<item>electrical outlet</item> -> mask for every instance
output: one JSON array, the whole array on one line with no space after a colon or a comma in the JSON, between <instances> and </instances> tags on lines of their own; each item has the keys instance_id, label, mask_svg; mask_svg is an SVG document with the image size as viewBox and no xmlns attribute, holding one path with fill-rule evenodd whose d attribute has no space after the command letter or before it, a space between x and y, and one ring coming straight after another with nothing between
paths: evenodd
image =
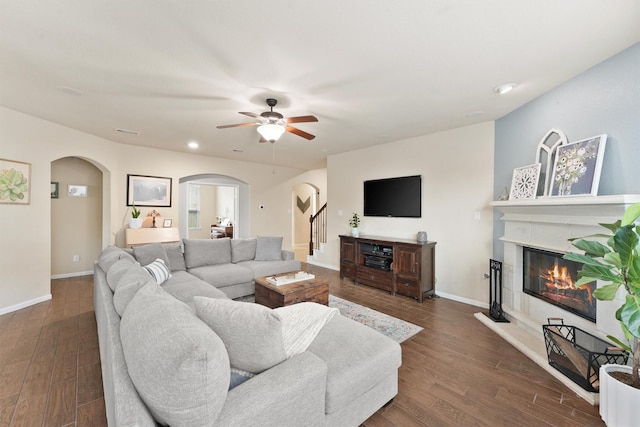
<instances>
[{"instance_id":1,"label":"electrical outlet","mask_svg":"<svg viewBox=\"0 0 640 427\"><path fill-rule=\"evenodd\" d=\"M73 255L72 259L74 263L75 262L79 262L80 260L80 256L78 255Z\"/></svg>"}]
</instances>

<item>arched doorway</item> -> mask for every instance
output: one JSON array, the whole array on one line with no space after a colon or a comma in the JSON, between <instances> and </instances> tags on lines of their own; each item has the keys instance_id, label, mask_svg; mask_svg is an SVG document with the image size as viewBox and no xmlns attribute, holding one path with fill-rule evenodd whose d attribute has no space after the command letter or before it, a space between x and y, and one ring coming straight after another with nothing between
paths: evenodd
<instances>
[{"instance_id":1,"label":"arched doorway","mask_svg":"<svg viewBox=\"0 0 640 427\"><path fill-rule=\"evenodd\" d=\"M51 161L51 181L52 185L51 204L51 278L69 277L93 274L93 265L104 245L108 243L109 235L108 227L109 197L105 197L105 185L109 186L102 166L89 159L77 157L65 157Z\"/></svg>"},{"instance_id":2,"label":"arched doorway","mask_svg":"<svg viewBox=\"0 0 640 427\"><path fill-rule=\"evenodd\" d=\"M180 188L179 195L179 213L180 235L190 238L209 238L210 226L219 219L228 219L234 228L233 237L249 237L250 233L249 206L249 185L245 182L232 177L216 174L200 174L180 178L179 183ZM190 197L195 198L197 193L199 204L190 206L189 201ZM190 227L194 222L197 215L198 221L198 227Z\"/></svg>"}]
</instances>

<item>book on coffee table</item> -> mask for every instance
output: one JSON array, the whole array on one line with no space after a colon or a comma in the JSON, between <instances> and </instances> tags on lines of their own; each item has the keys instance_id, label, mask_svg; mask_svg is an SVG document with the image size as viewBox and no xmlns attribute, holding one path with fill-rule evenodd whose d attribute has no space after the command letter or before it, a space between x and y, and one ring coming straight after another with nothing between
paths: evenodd
<instances>
[{"instance_id":1,"label":"book on coffee table","mask_svg":"<svg viewBox=\"0 0 640 427\"><path fill-rule=\"evenodd\" d=\"M315 275L305 272L301 271L296 273L291 273L283 275L271 276L266 278L267 281L272 284L278 286L284 285L301 281L314 279Z\"/></svg>"}]
</instances>

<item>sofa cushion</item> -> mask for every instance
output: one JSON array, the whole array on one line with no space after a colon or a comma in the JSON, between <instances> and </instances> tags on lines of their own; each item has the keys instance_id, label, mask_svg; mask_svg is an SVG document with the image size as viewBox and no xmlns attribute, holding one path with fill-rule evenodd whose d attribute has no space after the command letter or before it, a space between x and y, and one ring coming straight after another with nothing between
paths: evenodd
<instances>
[{"instance_id":1,"label":"sofa cushion","mask_svg":"<svg viewBox=\"0 0 640 427\"><path fill-rule=\"evenodd\" d=\"M253 278L257 277L268 276L287 272L298 271L301 269L301 264L299 260L276 261L258 261L251 260L247 261L242 261L236 265L250 269L253 273Z\"/></svg>"},{"instance_id":2,"label":"sofa cushion","mask_svg":"<svg viewBox=\"0 0 640 427\"><path fill-rule=\"evenodd\" d=\"M160 285L170 278L171 274L169 268L163 260L158 257L156 260L142 267L151 275L158 285Z\"/></svg>"},{"instance_id":3,"label":"sofa cushion","mask_svg":"<svg viewBox=\"0 0 640 427\"><path fill-rule=\"evenodd\" d=\"M243 261L252 260L255 258L256 252L256 245L257 241L255 238L243 239L238 238L231 240L231 250L232 256L231 263L237 263Z\"/></svg>"},{"instance_id":4,"label":"sofa cushion","mask_svg":"<svg viewBox=\"0 0 640 427\"><path fill-rule=\"evenodd\" d=\"M201 266L189 269L189 273L216 287L222 287L249 282L253 282L253 272L249 269L235 264L230 263L226 264Z\"/></svg>"},{"instance_id":5,"label":"sofa cushion","mask_svg":"<svg viewBox=\"0 0 640 427\"><path fill-rule=\"evenodd\" d=\"M184 256L187 269L208 265L214 265L231 263L231 246L229 237L220 239L183 239L184 247Z\"/></svg>"},{"instance_id":6,"label":"sofa cushion","mask_svg":"<svg viewBox=\"0 0 640 427\"><path fill-rule=\"evenodd\" d=\"M98 260L98 264L105 273L106 273L113 264L117 261L121 259L129 259L135 263L135 258L126 252L122 249L111 245L105 248L100 254Z\"/></svg>"},{"instance_id":7,"label":"sofa cushion","mask_svg":"<svg viewBox=\"0 0 640 427\"><path fill-rule=\"evenodd\" d=\"M282 237L258 236L256 244L256 250L255 261L269 261L282 260L281 252L282 248Z\"/></svg>"},{"instance_id":8,"label":"sofa cushion","mask_svg":"<svg viewBox=\"0 0 640 427\"><path fill-rule=\"evenodd\" d=\"M172 242L170 243L162 243L168 258L170 270L173 272L176 271L186 271L186 266L184 258L183 250L181 242Z\"/></svg>"},{"instance_id":9,"label":"sofa cushion","mask_svg":"<svg viewBox=\"0 0 640 427\"><path fill-rule=\"evenodd\" d=\"M196 296L200 296L214 298L220 298L227 299L226 294L213 286L190 274L184 271L178 271L176 272L172 272L172 276L162 286L165 291L179 300L185 303L189 304L193 303L193 298Z\"/></svg>"},{"instance_id":10,"label":"sofa cushion","mask_svg":"<svg viewBox=\"0 0 640 427\"><path fill-rule=\"evenodd\" d=\"M143 266L147 265L151 263L157 259L161 259L165 264L165 265L169 265L169 260L165 249L161 243L152 243L133 247L133 253L137 261Z\"/></svg>"},{"instance_id":11,"label":"sofa cushion","mask_svg":"<svg viewBox=\"0 0 640 427\"><path fill-rule=\"evenodd\" d=\"M327 388L325 408L327 415L346 407L357 398L375 387L378 383L398 369L401 364L401 349L399 344L386 336L362 324L337 314L330 320L320 332L308 350L325 362L328 367Z\"/></svg>"},{"instance_id":12,"label":"sofa cushion","mask_svg":"<svg viewBox=\"0 0 640 427\"><path fill-rule=\"evenodd\" d=\"M145 285L150 283L157 287L157 285L154 280L147 271L138 264L134 263L127 269L118 282L113 298L114 307L120 316L122 316L128 304L135 294Z\"/></svg>"},{"instance_id":13,"label":"sofa cushion","mask_svg":"<svg viewBox=\"0 0 640 427\"><path fill-rule=\"evenodd\" d=\"M229 358L221 339L184 304L166 293L162 288L155 285L149 285L144 287L135 295L121 319L121 338L128 372L140 396L158 421L162 424L176 426L200 426L213 425L225 402L230 380Z\"/></svg>"},{"instance_id":14,"label":"sofa cushion","mask_svg":"<svg viewBox=\"0 0 640 427\"><path fill-rule=\"evenodd\" d=\"M114 262L106 273L107 283L112 292L115 292L118 282L131 266L135 264L135 261L132 259L124 258Z\"/></svg>"},{"instance_id":15,"label":"sofa cushion","mask_svg":"<svg viewBox=\"0 0 640 427\"><path fill-rule=\"evenodd\" d=\"M258 304L241 302L230 300L195 297L194 301L196 313L223 341L228 352L231 367L253 373L259 373L280 363L287 358L283 342L281 318L276 312L264 306Z\"/></svg>"}]
</instances>

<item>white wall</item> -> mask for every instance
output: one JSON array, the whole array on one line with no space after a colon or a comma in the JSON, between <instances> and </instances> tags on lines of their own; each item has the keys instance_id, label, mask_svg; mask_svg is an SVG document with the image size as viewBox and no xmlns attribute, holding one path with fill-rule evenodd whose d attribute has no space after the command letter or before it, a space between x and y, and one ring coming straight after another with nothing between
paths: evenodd
<instances>
[{"instance_id":1,"label":"white wall","mask_svg":"<svg viewBox=\"0 0 640 427\"><path fill-rule=\"evenodd\" d=\"M492 252L492 210L488 205L493 199L493 158L494 122L486 122L481 124L414 138L328 157L327 179L328 209L328 241L326 251L317 258L319 264L339 269L339 235L351 232L347 221L354 211L362 216L363 180L412 175L422 175L422 218L391 218L361 217L361 234L410 239L415 239L417 231L427 231L429 240L436 241L436 294L478 304L488 303L488 282L484 278ZM481 219L473 219L477 211Z\"/></svg>"},{"instance_id":2,"label":"white wall","mask_svg":"<svg viewBox=\"0 0 640 427\"><path fill-rule=\"evenodd\" d=\"M250 213L251 235L282 235L285 248L291 243L291 189L299 182L308 182L313 175L301 170L201 156L119 144L5 108L0 106L0 158L22 161L31 163L31 205L0 205L0 313L17 309L50 297L51 261L51 201L50 196L51 162L62 157L79 157L91 162L103 172L103 217L102 246L113 243L124 247L124 230L130 216L130 209L126 205L126 186L127 174L172 177L172 208L156 208L164 218L173 218L175 228L178 217L179 178L199 174L217 174L231 176L249 183L251 196ZM266 209L258 210L258 204L264 204ZM144 216L149 209L143 208Z\"/></svg>"}]
</instances>

